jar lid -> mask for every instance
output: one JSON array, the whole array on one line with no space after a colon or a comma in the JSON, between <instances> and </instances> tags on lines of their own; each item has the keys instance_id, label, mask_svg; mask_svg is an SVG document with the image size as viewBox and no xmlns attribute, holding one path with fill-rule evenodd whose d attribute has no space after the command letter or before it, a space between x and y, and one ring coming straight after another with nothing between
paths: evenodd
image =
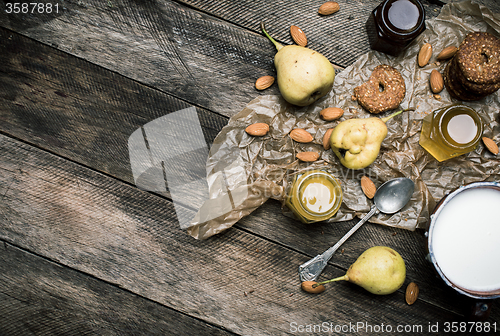
<instances>
[{"instance_id":1,"label":"jar lid","mask_svg":"<svg viewBox=\"0 0 500 336\"><path fill-rule=\"evenodd\" d=\"M422 3L418 0L387 0L382 4L381 11L381 17L383 29L390 34L392 38L401 39L410 39L415 37L425 28L425 11Z\"/></svg>"}]
</instances>

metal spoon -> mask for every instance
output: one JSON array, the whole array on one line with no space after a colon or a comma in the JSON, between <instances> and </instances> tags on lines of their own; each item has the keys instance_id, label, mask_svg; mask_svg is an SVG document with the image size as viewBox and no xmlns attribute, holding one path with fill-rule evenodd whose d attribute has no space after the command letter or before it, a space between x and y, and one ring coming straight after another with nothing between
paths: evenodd
<instances>
[{"instance_id":1,"label":"metal spoon","mask_svg":"<svg viewBox=\"0 0 500 336\"><path fill-rule=\"evenodd\" d=\"M409 201L414 191L414 184L412 180L408 178L396 178L386 182L379 187L374 196L374 204L366 215L347 233L333 246L326 250L323 254L319 255L299 266L299 275L301 281L315 281L319 276L326 265L338 248L360 227L371 217L375 214L382 212L386 214L392 214L397 212L403 208Z\"/></svg>"}]
</instances>

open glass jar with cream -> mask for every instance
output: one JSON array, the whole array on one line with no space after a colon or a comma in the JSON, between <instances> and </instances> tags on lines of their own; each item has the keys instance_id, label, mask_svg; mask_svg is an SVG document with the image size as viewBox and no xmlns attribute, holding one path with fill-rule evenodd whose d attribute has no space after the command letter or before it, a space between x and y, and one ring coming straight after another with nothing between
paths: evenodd
<instances>
[{"instance_id":1,"label":"open glass jar with cream","mask_svg":"<svg viewBox=\"0 0 500 336\"><path fill-rule=\"evenodd\" d=\"M285 205L291 210L298 219L305 223L310 223L328 220L336 214L340 207L342 200L342 190L339 181L332 175L326 171L319 169L311 170L295 175L289 188L288 187Z\"/></svg>"},{"instance_id":2,"label":"open glass jar with cream","mask_svg":"<svg viewBox=\"0 0 500 336\"><path fill-rule=\"evenodd\" d=\"M483 181L463 185L449 193L441 199L431 214L429 228L426 234L428 238L428 254L427 259L431 261L435 269L441 278L446 284L460 293L475 299L468 308L466 312L466 319L472 321L484 321L488 318L494 299L500 298L500 221L496 209L500 203L500 183Z\"/></svg>"},{"instance_id":3,"label":"open glass jar with cream","mask_svg":"<svg viewBox=\"0 0 500 336\"><path fill-rule=\"evenodd\" d=\"M476 148L481 138L483 131L483 124L481 119L474 109L461 104L454 104L432 112L423 119L419 143L420 145L440 162L469 152Z\"/></svg>"}]
</instances>

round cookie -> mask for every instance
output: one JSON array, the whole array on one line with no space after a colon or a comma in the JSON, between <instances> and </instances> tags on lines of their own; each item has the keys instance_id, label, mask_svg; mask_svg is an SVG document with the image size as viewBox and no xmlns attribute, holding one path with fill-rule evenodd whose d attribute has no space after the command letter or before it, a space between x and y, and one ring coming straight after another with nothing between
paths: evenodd
<instances>
[{"instance_id":1,"label":"round cookie","mask_svg":"<svg viewBox=\"0 0 500 336\"><path fill-rule=\"evenodd\" d=\"M450 76L450 72L451 62L448 62L443 72L443 76L445 87L447 91L450 95L452 97L459 100L462 100L460 94L456 89L456 85Z\"/></svg>"},{"instance_id":2,"label":"round cookie","mask_svg":"<svg viewBox=\"0 0 500 336\"><path fill-rule=\"evenodd\" d=\"M459 69L455 69L454 62L450 61L446 66L443 75L445 86L448 92L453 98L464 101L469 101L478 100L484 97L486 95L480 95L474 94L469 91L468 92L456 78L456 73L459 72Z\"/></svg>"},{"instance_id":3,"label":"round cookie","mask_svg":"<svg viewBox=\"0 0 500 336\"><path fill-rule=\"evenodd\" d=\"M457 62L457 58L453 58L450 62L453 62L452 66L452 70L458 82L468 91L473 94L482 95L488 95L500 89L500 82L492 84L477 84L468 80L460 69Z\"/></svg>"},{"instance_id":4,"label":"round cookie","mask_svg":"<svg viewBox=\"0 0 500 336\"><path fill-rule=\"evenodd\" d=\"M385 64L376 66L368 81L359 86L354 89L354 95L360 105L370 112L376 114L397 108L404 98L406 93L406 88L404 80L399 71L388 65Z\"/></svg>"},{"instance_id":5,"label":"round cookie","mask_svg":"<svg viewBox=\"0 0 500 336\"><path fill-rule=\"evenodd\" d=\"M500 40L491 34L484 32L474 32L468 34L462 42L456 55L459 69L467 80L476 84L494 84L500 81Z\"/></svg>"}]
</instances>

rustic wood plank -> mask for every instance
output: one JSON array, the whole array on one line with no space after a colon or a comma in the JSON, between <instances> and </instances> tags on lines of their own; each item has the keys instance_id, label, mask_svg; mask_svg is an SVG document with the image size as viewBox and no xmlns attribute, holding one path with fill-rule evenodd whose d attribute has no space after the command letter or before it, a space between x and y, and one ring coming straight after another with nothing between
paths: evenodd
<instances>
[{"instance_id":1,"label":"rustic wood plank","mask_svg":"<svg viewBox=\"0 0 500 336\"><path fill-rule=\"evenodd\" d=\"M235 335L230 332L188 316L90 276L29 253L7 243L1 243L0 251L0 334L13 336L20 335L61 335L66 336L77 335Z\"/></svg>"},{"instance_id":2,"label":"rustic wood plank","mask_svg":"<svg viewBox=\"0 0 500 336\"><path fill-rule=\"evenodd\" d=\"M338 1L341 10L329 16L322 16L317 13L319 8L326 0L317 0L305 2L290 0L284 0L271 6L267 0L246 0L234 2L211 0L180 0L181 2L199 10L256 32L260 32L259 26L261 21L265 21L267 29L274 38L286 44L294 44L289 31L290 25L296 25L304 31L308 39L308 47L322 53L334 63L342 67L346 67L354 63L357 58L370 50L369 44L365 28L365 24L371 12L380 4L382 0ZM437 16L440 7L425 0L423 2L428 19Z\"/></svg>"},{"instance_id":3,"label":"rustic wood plank","mask_svg":"<svg viewBox=\"0 0 500 336\"><path fill-rule=\"evenodd\" d=\"M345 283L332 286L329 291L319 296L309 295L299 290L297 266L310 257L240 230L234 229L205 241L194 240L178 228L172 204L163 198L137 189L58 157L0 135L0 185L2 189L2 201L0 205L0 239L16 245L61 264L96 277L188 315L237 333L257 335L291 334L291 323L302 325L319 325L324 322L339 324L362 322L374 325L427 325L429 321L449 321L460 317L421 300L412 306L407 306L400 291L392 295L379 297L368 293L356 286ZM330 267L323 276L332 277L342 274L344 270Z\"/></svg>"},{"instance_id":4,"label":"rustic wood plank","mask_svg":"<svg viewBox=\"0 0 500 336\"><path fill-rule=\"evenodd\" d=\"M1 130L12 135L97 170L105 172L130 183L134 183L131 168L128 143L129 137L137 130L148 123L171 113L191 106L186 102L135 82L122 76L19 35L0 28L0 109ZM217 134L227 122L227 118L198 107L197 115L206 145L205 158L200 154L198 175L205 177L205 163L209 147ZM189 137L192 130L184 126L181 136ZM170 148L171 153L176 151Z\"/></svg>"},{"instance_id":5,"label":"rustic wood plank","mask_svg":"<svg viewBox=\"0 0 500 336\"><path fill-rule=\"evenodd\" d=\"M254 81L260 76L274 73L273 58L274 52L265 38L259 34L254 34L236 26L168 0L146 1L115 0L109 1L92 0L86 1L70 0L63 3L60 13L13 15L0 11L0 25L73 55L84 59L202 107L228 115L233 115L242 109L248 101L262 94L254 88ZM278 93L276 86L265 91L272 94Z\"/></svg>"}]
</instances>

